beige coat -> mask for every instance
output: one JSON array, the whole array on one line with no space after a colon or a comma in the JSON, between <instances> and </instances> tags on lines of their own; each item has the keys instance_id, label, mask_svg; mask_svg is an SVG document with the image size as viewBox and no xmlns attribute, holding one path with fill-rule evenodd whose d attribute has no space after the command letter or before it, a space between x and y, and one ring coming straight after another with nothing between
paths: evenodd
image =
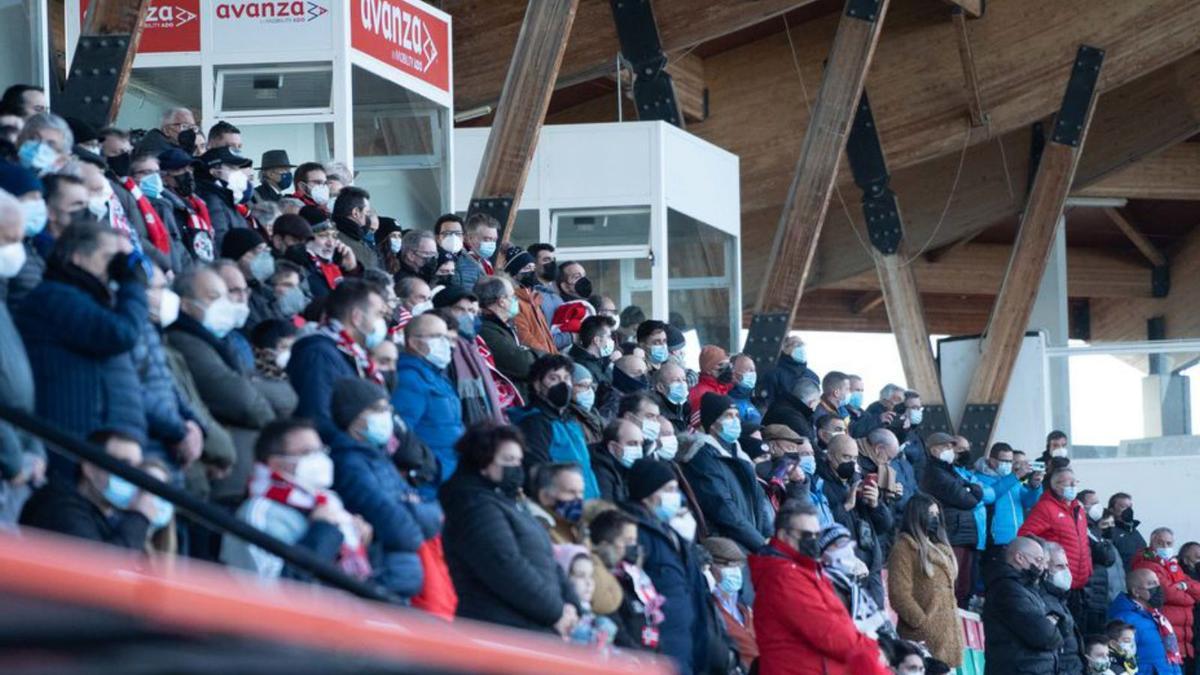
<instances>
[{"instance_id":1,"label":"beige coat","mask_svg":"<svg viewBox=\"0 0 1200 675\"><path fill-rule=\"evenodd\" d=\"M889 600L898 617L898 633L903 638L925 643L934 657L953 667L961 664L964 645L962 630L958 621L954 588L956 573L953 553L949 546L936 545L943 555L932 557L933 576L927 576L921 564L916 542L909 534L899 534L891 553L887 564Z\"/></svg>"}]
</instances>

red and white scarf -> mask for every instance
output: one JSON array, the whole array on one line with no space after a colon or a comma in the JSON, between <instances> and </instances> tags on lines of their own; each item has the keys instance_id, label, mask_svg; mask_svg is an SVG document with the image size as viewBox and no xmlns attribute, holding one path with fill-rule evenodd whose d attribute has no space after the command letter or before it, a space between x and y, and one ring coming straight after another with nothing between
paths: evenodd
<instances>
[{"instance_id":1,"label":"red and white scarf","mask_svg":"<svg viewBox=\"0 0 1200 675\"><path fill-rule=\"evenodd\" d=\"M494 267L490 260L481 256L468 248L467 252L470 257L481 266L482 269L487 276L494 276Z\"/></svg>"},{"instance_id":2,"label":"red and white scarf","mask_svg":"<svg viewBox=\"0 0 1200 675\"><path fill-rule=\"evenodd\" d=\"M322 324L318 329L319 333L333 340L340 351L352 359L359 377L373 381L382 386L386 385L383 376L377 369L368 352L358 344L338 320L330 318L327 323Z\"/></svg>"},{"instance_id":3,"label":"red and white scarf","mask_svg":"<svg viewBox=\"0 0 1200 675\"><path fill-rule=\"evenodd\" d=\"M261 497L288 506L307 515L320 506L335 505L340 513L345 513L339 497L332 490L314 494L294 484L278 473L271 470L264 464L254 463L248 486L249 497ZM367 552L351 517L347 516L337 525L344 538L338 558L338 565L346 573L359 579L367 579L372 571Z\"/></svg>"},{"instance_id":4,"label":"red and white scarf","mask_svg":"<svg viewBox=\"0 0 1200 675\"><path fill-rule=\"evenodd\" d=\"M148 199L131 177L125 177L122 181L122 185L135 198L137 206L146 225L147 235L151 243L163 253L170 253L170 240L164 224Z\"/></svg>"},{"instance_id":5,"label":"red and white scarf","mask_svg":"<svg viewBox=\"0 0 1200 675\"><path fill-rule=\"evenodd\" d=\"M525 403L520 393L511 380L496 368L493 354L484 340L476 334L474 342L480 356L487 365L495 383L501 410L505 410L511 407L523 407Z\"/></svg>"},{"instance_id":6,"label":"red and white scarf","mask_svg":"<svg viewBox=\"0 0 1200 675\"><path fill-rule=\"evenodd\" d=\"M331 289L336 288L343 276L340 266L333 262L322 258L309 251L308 255L311 261L316 267L323 277Z\"/></svg>"}]
</instances>

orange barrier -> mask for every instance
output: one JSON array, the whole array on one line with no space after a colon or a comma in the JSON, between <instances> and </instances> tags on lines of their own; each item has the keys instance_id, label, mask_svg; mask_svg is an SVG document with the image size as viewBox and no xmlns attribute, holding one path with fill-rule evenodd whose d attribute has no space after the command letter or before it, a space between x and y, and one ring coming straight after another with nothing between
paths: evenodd
<instances>
[{"instance_id":1,"label":"orange barrier","mask_svg":"<svg viewBox=\"0 0 1200 675\"><path fill-rule=\"evenodd\" d=\"M37 597L113 610L178 629L293 643L304 647L348 652L354 655L470 672L539 674L551 672L570 672L574 675L633 673L641 675L666 675L676 672L666 659L630 654L603 654L523 631L461 620L451 624L417 611L371 603L332 589L280 580L276 586L264 586L250 579L238 579L231 569L189 560L186 568L166 573L149 570L143 557L104 546L25 529L20 536L0 533L0 589Z\"/></svg>"}]
</instances>

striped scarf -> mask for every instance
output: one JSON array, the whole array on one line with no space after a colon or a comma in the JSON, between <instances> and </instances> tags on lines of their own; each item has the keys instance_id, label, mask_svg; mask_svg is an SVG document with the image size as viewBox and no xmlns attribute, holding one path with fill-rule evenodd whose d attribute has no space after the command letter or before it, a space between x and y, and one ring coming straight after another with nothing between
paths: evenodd
<instances>
[{"instance_id":1,"label":"striped scarf","mask_svg":"<svg viewBox=\"0 0 1200 675\"><path fill-rule=\"evenodd\" d=\"M358 376L375 382L382 386L386 386L382 373L378 371L367 350L358 344L338 320L330 318L327 323L323 324L316 331L334 341L339 351L349 357L353 362Z\"/></svg>"}]
</instances>

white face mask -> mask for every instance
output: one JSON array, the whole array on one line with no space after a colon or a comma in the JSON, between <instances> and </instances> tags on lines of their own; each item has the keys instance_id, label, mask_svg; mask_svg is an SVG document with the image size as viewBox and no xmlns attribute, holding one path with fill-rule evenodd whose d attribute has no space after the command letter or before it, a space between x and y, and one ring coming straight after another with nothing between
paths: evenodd
<instances>
[{"instance_id":1,"label":"white face mask","mask_svg":"<svg viewBox=\"0 0 1200 675\"><path fill-rule=\"evenodd\" d=\"M653 442L657 441L661 430L660 423L655 419L646 418L642 422L642 431L644 440L648 442Z\"/></svg>"},{"instance_id":2,"label":"white face mask","mask_svg":"<svg viewBox=\"0 0 1200 675\"><path fill-rule=\"evenodd\" d=\"M1088 508L1088 515L1092 520L1099 521L1103 517L1104 507L1100 502L1096 502Z\"/></svg>"},{"instance_id":3,"label":"white face mask","mask_svg":"<svg viewBox=\"0 0 1200 675\"><path fill-rule=\"evenodd\" d=\"M453 255L459 253L463 247L463 240L461 235L455 234L447 235L441 240L441 248L445 251Z\"/></svg>"},{"instance_id":4,"label":"white face mask","mask_svg":"<svg viewBox=\"0 0 1200 675\"><path fill-rule=\"evenodd\" d=\"M250 315L250 309L247 303L232 303L233 309L234 329L240 329L244 326Z\"/></svg>"},{"instance_id":5,"label":"white face mask","mask_svg":"<svg viewBox=\"0 0 1200 675\"><path fill-rule=\"evenodd\" d=\"M160 327L165 328L171 325L178 317L181 301L180 296L167 287L162 290L160 304L158 310L158 323Z\"/></svg>"},{"instance_id":6,"label":"white face mask","mask_svg":"<svg viewBox=\"0 0 1200 675\"><path fill-rule=\"evenodd\" d=\"M1068 454L1068 450L1064 446L1059 448L1053 448L1050 453L1051 457L1066 457Z\"/></svg>"},{"instance_id":7,"label":"white face mask","mask_svg":"<svg viewBox=\"0 0 1200 675\"><path fill-rule=\"evenodd\" d=\"M433 309L432 300L415 304L410 312L413 317L419 316Z\"/></svg>"},{"instance_id":8,"label":"white face mask","mask_svg":"<svg viewBox=\"0 0 1200 675\"><path fill-rule=\"evenodd\" d=\"M1069 590L1072 582L1072 577L1069 569L1063 569L1053 573L1049 577L1050 583L1061 590Z\"/></svg>"},{"instance_id":9,"label":"white face mask","mask_svg":"<svg viewBox=\"0 0 1200 675\"><path fill-rule=\"evenodd\" d=\"M316 202L321 205L326 205L330 200L330 190L328 185L318 185L310 187L310 197Z\"/></svg>"},{"instance_id":10,"label":"white face mask","mask_svg":"<svg viewBox=\"0 0 1200 675\"><path fill-rule=\"evenodd\" d=\"M241 198L249 183L249 178L240 170L232 170L226 179L227 186L234 197L236 201Z\"/></svg>"},{"instance_id":11,"label":"white face mask","mask_svg":"<svg viewBox=\"0 0 1200 675\"><path fill-rule=\"evenodd\" d=\"M277 351L274 361L275 365L282 370L286 368L290 360L291 353L290 350Z\"/></svg>"},{"instance_id":12,"label":"white face mask","mask_svg":"<svg viewBox=\"0 0 1200 675\"><path fill-rule=\"evenodd\" d=\"M312 452L301 457L298 461L294 472L293 479L297 485L309 492L314 493L329 489L333 485L334 467L333 462L325 452Z\"/></svg>"},{"instance_id":13,"label":"white face mask","mask_svg":"<svg viewBox=\"0 0 1200 675\"><path fill-rule=\"evenodd\" d=\"M201 323L218 338L223 338L236 327L237 311L234 303L226 296L222 296L210 304L205 311Z\"/></svg>"},{"instance_id":14,"label":"white face mask","mask_svg":"<svg viewBox=\"0 0 1200 675\"><path fill-rule=\"evenodd\" d=\"M942 451L938 455L938 459L944 462L949 463L953 463L955 457L955 453L953 449L947 449Z\"/></svg>"},{"instance_id":15,"label":"white face mask","mask_svg":"<svg viewBox=\"0 0 1200 675\"><path fill-rule=\"evenodd\" d=\"M659 439L661 446L656 453L659 459L665 461L669 461L674 459L678 450L678 436L667 436Z\"/></svg>"},{"instance_id":16,"label":"white face mask","mask_svg":"<svg viewBox=\"0 0 1200 675\"><path fill-rule=\"evenodd\" d=\"M440 337L426 341L430 352L426 356L427 360L438 369L444 368L450 363L452 356L450 342L448 338Z\"/></svg>"},{"instance_id":17,"label":"white face mask","mask_svg":"<svg viewBox=\"0 0 1200 675\"><path fill-rule=\"evenodd\" d=\"M681 537L690 542L694 541L698 525L693 515L688 511L672 518L669 524Z\"/></svg>"},{"instance_id":18,"label":"white face mask","mask_svg":"<svg viewBox=\"0 0 1200 675\"><path fill-rule=\"evenodd\" d=\"M22 242L18 241L6 245L0 246L0 278L6 279L15 277L19 272L26 262L26 252Z\"/></svg>"}]
</instances>

